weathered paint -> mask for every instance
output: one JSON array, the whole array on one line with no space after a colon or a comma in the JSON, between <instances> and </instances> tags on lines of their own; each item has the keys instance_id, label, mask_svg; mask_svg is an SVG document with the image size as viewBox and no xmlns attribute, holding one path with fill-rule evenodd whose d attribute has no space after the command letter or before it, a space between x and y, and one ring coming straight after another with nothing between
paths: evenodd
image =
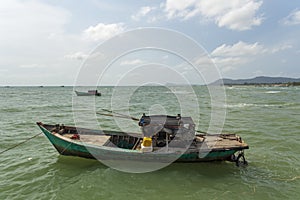
<instances>
[{"instance_id":1,"label":"weathered paint","mask_svg":"<svg viewBox=\"0 0 300 200\"><path fill-rule=\"evenodd\" d=\"M150 161L167 162L170 160L175 160L178 162L196 162L218 160L225 160L233 154L239 150L233 150L213 151L207 152L203 154L205 156L199 156L199 153L195 152L187 153L181 155L173 153L143 153L137 150L133 150L127 149L117 148L101 146L85 145L83 143L75 141L69 141L65 140L50 132L46 129L40 125L42 131L57 150L60 154L65 155L69 155L82 157L95 159L96 158L105 159L112 160L110 159L123 160L134 160L152 162Z\"/></svg>"}]
</instances>

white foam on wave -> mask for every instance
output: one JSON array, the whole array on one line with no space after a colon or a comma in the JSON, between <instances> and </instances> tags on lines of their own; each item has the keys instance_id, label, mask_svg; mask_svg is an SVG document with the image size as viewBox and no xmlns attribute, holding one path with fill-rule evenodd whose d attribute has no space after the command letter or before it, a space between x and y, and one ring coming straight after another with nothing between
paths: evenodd
<instances>
[{"instance_id":1,"label":"white foam on wave","mask_svg":"<svg viewBox=\"0 0 300 200\"><path fill-rule=\"evenodd\" d=\"M228 108L237 108L250 107L255 106L255 104L241 103L237 104L226 104L225 107Z\"/></svg>"},{"instance_id":2,"label":"white foam on wave","mask_svg":"<svg viewBox=\"0 0 300 200\"><path fill-rule=\"evenodd\" d=\"M165 91L167 92L163 92L161 93L170 94L193 94L193 92L179 91L173 91L175 92L171 91Z\"/></svg>"},{"instance_id":3,"label":"white foam on wave","mask_svg":"<svg viewBox=\"0 0 300 200\"><path fill-rule=\"evenodd\" d=\"M282 92L280 91L268 91L264 93L270 94L274 94Z\"/></svg>"},{"instance_id":4,"label":"white foam on wave","mask_svg":"<svg viewBox=\"0 0 300 200\"><path fill-rule=\"evenodd\" d=\"M273 107L284 106L282 105L263 104L258 104L244 103L240 103L238 104L226 104L225 107L228 108L238 108L253 107Z\"/></svg>"}]
</instances>

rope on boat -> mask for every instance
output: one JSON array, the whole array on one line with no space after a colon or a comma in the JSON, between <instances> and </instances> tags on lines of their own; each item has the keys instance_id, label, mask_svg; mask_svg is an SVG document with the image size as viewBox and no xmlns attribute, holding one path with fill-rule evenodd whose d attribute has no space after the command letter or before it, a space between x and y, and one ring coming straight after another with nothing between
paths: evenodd
<instances>
[{"instance_id":1,"label":"rope on boat","mask_svg":"<svg viewBox=\"0 0 300 200\"><path fill-rule=\"evenodd\" d=\"M136 118L128 115L120 114L122 113L117 113L113 111L106 109L100 109L106 112L112 113L110 114L98 112L95 112L98 114L111 117L117 117L121 118L130 119L135 121L139 121L140 120ZM200 130L196 130L196 132L201 133L206 135L210 135L208 134L210 133L206 132Z\"/></svg>"},{"instance_id":2,"label":"rope on boat","mask_svg":"<svg viewBox=\"0 0 300 200\"><path fill-rule=\"evenodd\" d=\"M70 147L72 143L70 142L67 147L66 146L62 152L59 153L62 154Z\"/></svg>"},{"instance_id":3,"label":"rope on boat","mask_svg":"<svg viewBox=\"0 0 300 200\"><path fill-rule=\"evenodd\" d=\"M41 132L37 134L19 143L4 150L5 151L0 152L0 155L7 151L8 151L17 147L20 146L20 145L25 143L32 139L33 139L38 136L42 134L42 132Z\"/></svg>"},{"instance_id":4,"label":"rope on boat","mask_svg":"<svg viewBox=\"0 0 300 200\"><path fill-rule=\"evenodd\" d=\"M101 109L104 111L109 112L116 115L122 116L126 118L126 117L135 121L139 121L139 119L131 116L130 115L126 115L121 113L119 113L109 110L105 109Z\"/></svg>"},{"instance_id":5,"label":"rope on boat","mask_svg":"<svg viewBox=\"0 0 300 200\"><path fill-rule=\"evenodd\" d=\"M104 109L100 109L106 112L108 112L112 114L108 114L97 112L97 114L108 116L115 117L130 119L135 121L139 121L139 119L131 116L120 113L115 112L110 110Z\"/></svg>"},{"instance_id":6,"label":"rope on boat","mask_svg":"<svg viewBox=\"0 0 300 200\"><path fill-rule=\"evenodd\" d=\"M202 133L208 135L210 133L204 132L206 131L196 130L196 132Z\"/></svg>"}]
</instances>

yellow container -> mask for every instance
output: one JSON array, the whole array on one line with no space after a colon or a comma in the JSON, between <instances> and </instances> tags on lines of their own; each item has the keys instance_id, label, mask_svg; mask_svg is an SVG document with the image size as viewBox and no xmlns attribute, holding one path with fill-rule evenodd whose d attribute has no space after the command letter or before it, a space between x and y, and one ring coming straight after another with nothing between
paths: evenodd
<instances>
[{"instance_id":1,"label":"yellow container","mask_svg":"<svg viewBox=\"0 0 300 200\"><path fill-rule=\"evenodd\" d=\"M143 140L142 144L144 147L148 147L152 146L152 139L149 137L144 137Z\"/></svg>"}]
</instances>

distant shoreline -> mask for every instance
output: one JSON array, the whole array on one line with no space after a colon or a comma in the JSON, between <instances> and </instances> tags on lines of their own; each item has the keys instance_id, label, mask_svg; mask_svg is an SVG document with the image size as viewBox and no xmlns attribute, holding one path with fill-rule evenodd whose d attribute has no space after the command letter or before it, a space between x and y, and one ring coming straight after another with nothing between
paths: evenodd
<instances>
[{"instance_id":1,"label":"distant shoreline","mask_svg":"<svg viewBox=\"0 0 300 200\"><path fill-rule=\"evenodd\" d=\"M193 84L190 86L225 86L229 87L240 86L246 86L265 87L295 87L300 86L300 82L293 82L289 83L226 83L202 85L197 85ZM20 86L22 85L5 86L2 86L1 84L0 88L18 88L25 87L44 88L62 88L67 87L65 88L76 87L137 87L133 85L115 86L111 85L95 86L69 86L71 85L65 86L61 86L47 85L43 86L29 85ZM173 85L170 87L182 87L189 86L189 85ZM152 85L150 86L141 86L144 87L165 87L163 86ZM169 86L171 85L166 85Z\"/></svg>"},{"instance_id":2,"label":"distant shoreline","mask_svg":"<svg viewBox=\"0 0 300 200\"><path fill-rule=\"evenodd\" d=\"M230 79L226 78L220 79L206 85L204 84L195 83L187 84L167 83L164 85L144 85L141 87L148 87L146 86L153 87L163 87L161 86L168 87L174 87L179 86L177 87L186 86L214 86L212 85L219 86L246 86L267 87L283 87L300 86L300 78L275 77L272 77L261 76L257 77L248 79ZM46 85L40 84L42 85L0 85L1 88L22 87L38 87L42 88L45 87L62 87L60 88L69 87L115 87L117 86L111 85L106 85L96 86L88 85L84 86L84 85L80 86L68 85ZM138 87L141 85L119 85L116 87Z\"/></svg>"},{"instance_id":3,"label":"distant shoreline","mask_svg":"<svg viewBox=\"0 0 300 200\"><path fill-rule=\"evenodd\" d=\"M211 85L224 85L231 86L229 85L250 86L268 86L272 87L276 86L280 87L299 86L300 84L300 79L298 78L277 77L272 77L261 76L257 77L248 79L230 79L226 78L220 79L212 83Z\"/></svg>"},{"instance_id":4,"label":"distant shoreline","mask_svg":"<svg viewBox=\"0 0 300 200\"><path fill-rule=\"evenodd\" d=\"M224 84L222 85L232 87L235 86L247 86L264 87L295 87L300 86L300 82L294 82L290 83L252 83L246 84L248 83L242 84Z\"/></svg>"}]
</instances>

